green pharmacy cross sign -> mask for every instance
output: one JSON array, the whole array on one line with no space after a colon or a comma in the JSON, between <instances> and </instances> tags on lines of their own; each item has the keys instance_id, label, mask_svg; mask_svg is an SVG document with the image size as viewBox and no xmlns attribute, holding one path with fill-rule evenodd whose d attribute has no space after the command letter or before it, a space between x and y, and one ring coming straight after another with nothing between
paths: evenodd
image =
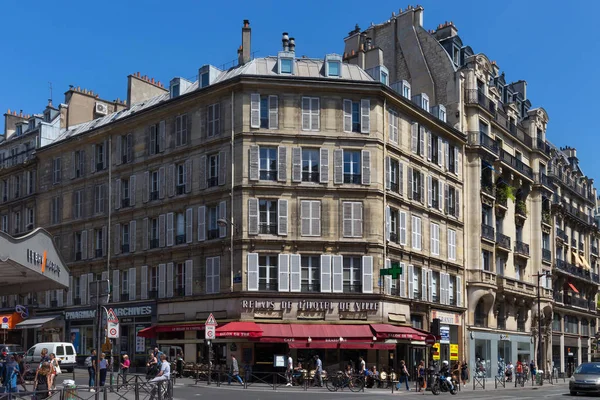
<instances>
[{"instance_id":1,"label":"green pharmacy cross sign","mask_svg":"<svg viewBox=\"0 0 600 400\"><path fill-rule=\"evenodd\" d=\"M391 264L391 268L380 269L380 276L392 276L393 279L397 279L402 272L402 268L399 263L400 262L392 262Z\"/></svg>"}]
</instances>

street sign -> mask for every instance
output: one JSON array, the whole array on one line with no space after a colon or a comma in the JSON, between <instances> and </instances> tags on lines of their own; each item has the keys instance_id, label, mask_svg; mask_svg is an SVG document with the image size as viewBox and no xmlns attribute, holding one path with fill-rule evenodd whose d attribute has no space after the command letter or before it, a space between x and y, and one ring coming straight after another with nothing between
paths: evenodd
<instances>
[{"instance_id":1,"label":"street sign","mask_svg":"<svg viewBox=\"0 0 600 400\"><path fill-rule=\"evenodd\" d=\"M119 323L119 320L114 311L112 308L109 308L107 314L107 320L108 322Z\"/></svg>"},{"instance_id":2,"label":"street sign","mask_svg":"<svg viewBox=\"0 0 600 400\"><path fill-rule=\"evenodd\" d=\"M205 323L206 326L217 326L217 322L212 313L211 313L207 319Z\"/></svg>"},{"instance_id":3,"label":"street sign","mask_svg":"<svg viewBox=\"0 0 600 400\"><path fill-rule=\"evenodd\" d=\"M392 276L393 279L396 279L402 274L403 270L399 262L392 262L390 268L388 268L380 269L380 276Z\"/></svg>"},{"instance_id":4,"label":"street sign","mask_svg":"<svg viewBox=\"0 0 600 400\"><path fill-rule=\"evenodd\" d=\"M107 337L110 339L115 339L119 338L120 334L120 326L118 318L112 308L110 308L107 313Z\"/></svg>"},{"instance_id":5,"label":"street sign","mask_svg":"<svg viewBox=\"0 0 600 400\"><path fill-rule=\"evenodd\" d=\"M425 339L425 343L429 346L433 346L436 342L436 338L434 335L430 334L428 334Z\"/></svg>"},{"instance_id":6,"label":"street sign","mask_svg":"<svg viewBox=\"0 0 600 400\"><path fill-rule=\"evenodd\" d=\"M211 325L206 325L205 330L205 340L211 340L215 339L216 333L215 331L216 327L217 326Z\"/></svg>"}]
</instances>

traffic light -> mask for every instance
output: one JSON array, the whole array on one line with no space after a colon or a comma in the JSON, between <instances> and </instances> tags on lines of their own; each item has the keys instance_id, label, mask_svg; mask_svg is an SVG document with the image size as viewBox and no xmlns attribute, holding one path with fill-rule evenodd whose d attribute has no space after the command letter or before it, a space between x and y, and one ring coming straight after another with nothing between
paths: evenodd
<instances>
[{"instance_id":1,"label":"traffic light","mask_svg":"<svg viewBox=\"0 0 600 400\"><path fill-rule=\"evenodd\" d=\"M440 329L440 320L439 318L436 318L432 319L430 327L430 333L435 336L438 340L441 338Z\"/></svg>"}]
</instances>

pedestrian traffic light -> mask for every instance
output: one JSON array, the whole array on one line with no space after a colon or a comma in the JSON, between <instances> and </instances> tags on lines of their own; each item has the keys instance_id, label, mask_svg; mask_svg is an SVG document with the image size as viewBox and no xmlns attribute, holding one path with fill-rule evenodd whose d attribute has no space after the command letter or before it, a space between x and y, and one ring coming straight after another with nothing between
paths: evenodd
<instances>
[{"instance_id":1,"label":"pedestrian traffic light","mask_svg":"<svg viewBox=\"0 0 600 400\"><path fill-rule=\"evenodd\" d=\"M430 331L432 335L437 336L435 337L439 340L441 338L440 329L440 319L438 318L433 318L430 325Z\"/></svg>"}]
</instances>

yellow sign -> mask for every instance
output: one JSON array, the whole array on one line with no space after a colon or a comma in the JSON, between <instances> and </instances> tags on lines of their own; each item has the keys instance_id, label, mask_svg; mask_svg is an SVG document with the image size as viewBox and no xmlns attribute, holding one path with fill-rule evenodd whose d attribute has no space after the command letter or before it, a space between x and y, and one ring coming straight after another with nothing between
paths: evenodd
<instances>
[{"instance_id":1,"label":"yellow sign","mask_svg":"<svg viewBox=\"0 0 600 400\"><path fill-rule=\"evenodd\" d=\"M440 343L434 343L432 347L432 356L433 360L440 360Z\"/></svg>"},{"instance_id":2,"label":"yellow sign","mask_svg":"<svg viewBox=\"0 0 600 400\"><path fill-rule=\"evenodd\" d=\"M459 348L458 344L450 344L450 360L453 361L458 361L459 359L459 353L458 355Z\"/></svg>"}]
</instances>

